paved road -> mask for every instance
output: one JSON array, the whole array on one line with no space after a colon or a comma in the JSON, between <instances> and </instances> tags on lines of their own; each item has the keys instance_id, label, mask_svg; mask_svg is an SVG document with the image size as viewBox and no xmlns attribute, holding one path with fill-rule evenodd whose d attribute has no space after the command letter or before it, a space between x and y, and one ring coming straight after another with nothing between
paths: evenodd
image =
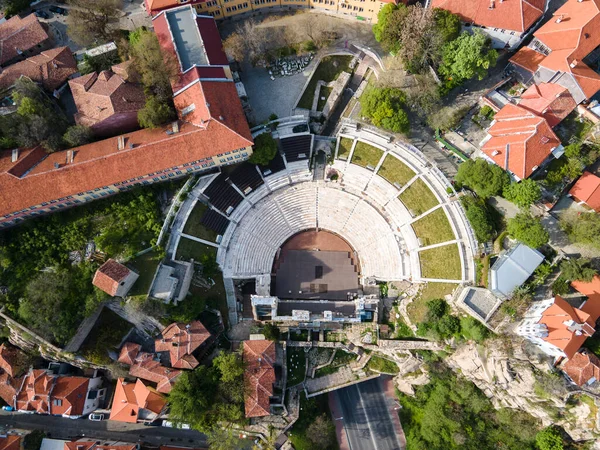
<instances>
[{"instance_id":1,"label":"paved road","mask_svg":"<svg viewBox=\"0 0 600 450\"><path fill-rule=\"evenodd\" d=\"M32 414L10 413L0 410L0 428L10 429L17 428L28 430L44 430L49 437L60 439L68 439L85 436L92 438L117 440L134 443L139 441L150 444L182 446L200 448L207 447L206 436L196 431L176 429L163 427L151 427L138 424L130 424L121 422L109 421L96 422L85 419L70 419L54 416Z\"/></svg>"},{"instance_id":2,"label":"paved road","mask_svg":"<svg viewBox=\"0 0 600 450\"><path fill-rule=\"evenodd\" d=\"M348 443L348 447L352 450L401 450L402 448L390 411L390 403L394 400L385 396L380 377L342 389L334 391L334 400L339 407L334 409L341 412L343 419L334 416L334 420L340 420L343 424Z\"/></svg>"}]
</instances>

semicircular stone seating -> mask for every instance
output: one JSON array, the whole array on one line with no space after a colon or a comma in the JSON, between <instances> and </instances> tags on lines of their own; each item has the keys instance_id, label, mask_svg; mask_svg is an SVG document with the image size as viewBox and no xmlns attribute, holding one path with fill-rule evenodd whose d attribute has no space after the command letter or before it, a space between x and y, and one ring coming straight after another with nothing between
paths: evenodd
<instances>
[{"instance_id":1,"label":"semicircular stone seating","mask_svg":"<svg viewBox=\"0 0 600 450\"><path fill-rule=\"evenodd\" d=\"M230 216L232 222L223 236L217 258L225 278L247 278L270 274L275 256L285 241L298 232L318 228L338 234L349 242L357 254L362 277L388 281L407 279L415 281L471 281L474 277L473 249L478 245L460 204L456 199L448 181L415 147L390 143L389 139L368 131L349 128L341 136L353 141L345 160L335 158L332 167L340 173L339 182L313 181L306 164L288 168L286 177L281 174L265 175L265 188L249 194ZM360 165L352 162L354 149L359 139L363 150L365 143L377 149L372 152L374 159ZM442 258L450 254L455 257L452 271L440 275L430 264L431 260ZM390 176L389 167L401 167L402 175ZM423 182L427 189L427 196L420 197L417 187L422 190ZM443 227L445 231L440 236L430 235ZM270 177L277 178L277 182L271 182Z\"/></svg>"}]
</instances>

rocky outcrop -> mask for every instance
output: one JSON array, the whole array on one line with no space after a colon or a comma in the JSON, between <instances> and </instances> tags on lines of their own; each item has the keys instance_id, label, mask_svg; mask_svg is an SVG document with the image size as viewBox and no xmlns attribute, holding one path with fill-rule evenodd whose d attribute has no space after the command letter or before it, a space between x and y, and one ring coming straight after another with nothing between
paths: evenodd
<instances>
[{"instance_id":1,"label":"rocky outcrop","mask_svg":"<svg viewBox=\"0 0 600 450\"><path fill-rule=\"evenodd\" d=\"M550 375L550 365L546 362L538 362L526 355L518 345L498 341L486 343L486 345L466 344L458 348L446 361L449 366L477 385L492 402L496 408L511 408L520 409L541 420L545 426L552 424L561 425L574 440L591 440L600 436L598 425L598 402L592 394L588 395L583 393L573 395L569 393L570 388L561 376ZM549 393L549 384L554 391Z\"/></svg>"}]
</instances>

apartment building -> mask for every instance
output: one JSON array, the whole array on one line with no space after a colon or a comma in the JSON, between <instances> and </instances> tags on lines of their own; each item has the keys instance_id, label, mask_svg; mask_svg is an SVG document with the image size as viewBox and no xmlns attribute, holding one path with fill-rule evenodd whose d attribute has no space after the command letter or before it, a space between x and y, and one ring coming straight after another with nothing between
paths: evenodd
<instances>
[{"instance_id":1,"label":"apartment building","mask_svg":"<svg viewBox=\"0 0 600 450\"><path fill-rule=\"evenodd\" d=\"M200 15L210 15L217 19L225 19L243 14L259 12L260 13L278 10L314 9L364 22L377 23L377 16L381 8L387 3L399 3L393 0L211 0L207 1L181 0L146 0L146 8L149 14L154 15L168 9L174 8L183 4L190 4ZM405 3L413 3L409 0L405 1L399 0Z\"/></svg>"},{"instance_id":2,"label":"apartment building","mask_svg":"<svg viewBox=\"0 0 600 450\"><path fill-rule=\"evenodd\" d=\"M31 149L0 151L0 228L12 226L27 218L53 212L114 194L136 186L155 183L243 161L251 155L253 140L234 83L230 78L230 72L214 20L209 17L197 17L191 6L168 11L174 22L170 24L165 14L155 17L154 24L163 52L174 52L180 62L181 74L173 84L174 100L179 119L161 128L139 130L72 149L49 154L40 146Z\"/></svg>"}]
</instances>

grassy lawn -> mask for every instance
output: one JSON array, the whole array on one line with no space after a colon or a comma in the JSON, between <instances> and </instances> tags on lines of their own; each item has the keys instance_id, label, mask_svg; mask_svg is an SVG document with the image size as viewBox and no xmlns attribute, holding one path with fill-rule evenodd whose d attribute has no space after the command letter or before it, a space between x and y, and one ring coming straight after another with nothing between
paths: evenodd
<instances>
[{"instance_id":1,"label":"grassy lawn","mask_svg":"<svg viewBox=\"0 0 600 450\"><path fill-rule=\"evenodd\" d=\"M328 98L332 91L332 87L322 86L320 90L320 91L317 108L318 111L323 111L323 107L324 108Z\"/></svg>"},{"instance_id":2,"label":"grassy lawn","mask_svg":"<svg viewBox=\"0 0 600 450\"><path fill-rule=\"evenodd\" d=\"M80 348L79 351L85 358L94 363L99 364L109 364L112 362L108 355L108 351L116 351L123 337L129 332L133 325L119 316L108 308L104 308L92 330Z\"/></svg>"},{"instance_id":3,"label":"grassy lawn","mask_svg":"<svg viewBox=\"0 0 600 450\"><path fill-rule=\"evenodd\" d=\"M287 347L287 386L290 387L303 382L305 378L306 370L306 355L303 348L295 347Z\"/></svg>"},{"instance_id":4,"label":"grassy lawn","mask_svg":"<svg viewBox=\"0 0 600 450\"><path fill-rule=\"evenodd\" d=\"M384 358L380 357L376 355L373 355L368 362L366 366L367 369L390 374L398 374L399 370L398 366L394 363Z\"/></svg>"},{"instance_id":5,"label":"grassy lawn","mask_svg":"<svg viewBox=\"0 0 600 450\"><path fill-rule=\"evenodd\" d=\"M190 235L212 242L216 242L217 233L201 224L201 219L204 213L209 207L203 203L197 202L194 208L190 214L184 227L183 232Z\"/></svg>"},{"instance_id":6,"label":"grassy lawn","mask_svg":"<svg viewBox=\"0 0 600 450\"><path fill-rule=\"evenodd\" d=\"M399 197L402 202L408 209L414 217L417 217L435 206L439 203L436 197L422 179L418 179L410 185Z\"/></svg>"},{"instance_id":7,"label":"grassy lawn","mask_svg":"<svg viewBox=\"0 0 600 450\"><path fill-rule=\"evenodd\" d=\"M300 393L300 406L302 411L298 419L288 433L289 439L293 445L293 448L297 450L329 450L338 450L339 448L334 435L328 439L333 443L327 446L323 445L316 447L314 443L309 440L307 436L307 429L315 420L318 416L325 414L329 419L331 416L328 405L328 395L320 395L309 399L302 393Z\"/></svg>"},{"instance_id":8,"label":"grassy lawn","mask_svg":"<svg viewBox=\"0 0 600 450\"><path fill-rule=\"evenodd\" d=\"M129 261L127 265L131 266L139 275L139 277L133 286L128 295L133 296L146 296L150 289L153 278L160 261L159 255L154 250Z\"/></svg>"},{"instance_id":9,"label":"grassy lawn","mask_svg":"<svg viewBox=\"0 0 600 450\"><path fill-rule=\"evenodd\" d=\"M457 243L444 246L435 248L419 252L419 256L421 269L421 276L425 278L429 278L461 280L461 265Z\"/></svg>"},{"instance_id":10,"label":"grassy lawn","mask_svg":"<svg viewBox=\"0 0 600 450\"><path fill-rule=\"evenodd\" d=\"M431 300L436 299L442 299L453 292L457 285L452 283L428 282L421 290L417 298L414 299L411 303L407 305L407 312L413 324L419 323L425 320L425 316L427 312L427 308L426 303Z\"/></svg>"},{"instance_id":11,"label":"grassy lawn","mask_svg":"<svg viewBox=\"0 0 600 450\"><path fill-rule=\"evenodd\" d=\"M352 145L354 141L353 139L342 137L340 141L338 152L338 158L343 157L347 159L350 153Z\"/></svg>"},{"instance_id":12,"label":"grassy lawn","mask_svg":"<svg viewBox=\"0 0 600 450\"><path fill-rule=\"evenodd\" d=\"M384 152L377 148L365 143L361 141L358 141L355 147L351 162L360 166L365 167L370 166L374 168L376 167Z\"/></svg>"},{"instance_id":13,"label":"grassy lawn","mask_svg":"<svg viewBox=\"0 0 600 450\"><path fill-rule=\"evenodd\" d=\"M420 219L412 224L413 229L418 238L421 240L422 246L427 246L456 239L455 238L453 231L443 208L438 208L438 209Z\"/></svg>"},{"instance_id":14,"label":"grassy lawn","mask_svg":"<svg viewBox=\"0 0 600 450\"><path fill-rule=\"evenodd\" d=\"M193 240L187 238L181 237L177 249L177 255L176 259L181 260L188 261L191 259L198 261L201 255L205 253L213 253L216 255L217 250L216 247L209 246Z\"/></svg>"},{"instance_id":15,"label":"grassy lawn","mask_svg":"<svg viewBox=\"0 0 600 450\"><path fill-rule=\"evenodd\" d=\"M397 158L388 154L377 173L392 184L397 183L402 186L415 176L415 172Z\"/></svg>"},{"instance_id":16,"label":"grassy lawn","mask_svg":"<svg viewBox=\"0 0 600 450\"><path fill-rule=\"evenodd\" d=\"M349 65L352 59L352 56L341 55L325 57L321 60L303 94L297 106L297 107L311 110L315 91L318 81L321 80L328 83L337 79L340 74L344 71L351 72Z\"/></svg>"}]
</instances>

